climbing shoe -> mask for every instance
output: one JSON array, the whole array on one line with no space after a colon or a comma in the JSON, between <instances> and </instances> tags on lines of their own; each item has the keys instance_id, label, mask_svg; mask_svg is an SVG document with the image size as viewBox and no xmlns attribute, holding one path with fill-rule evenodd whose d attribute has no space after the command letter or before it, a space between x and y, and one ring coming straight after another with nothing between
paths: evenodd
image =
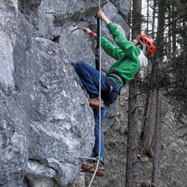
<instances>
[{"instance_id":1,"label":"climbing shoe","mask_svg":"<svg viewBox=\"0 0 187 187\"><path fill-rule=\"evenodd\" d=\"M95 162L89 163L83 163L81 167L81 171L84 172L90 173L94 173L97 165L97 162L93 161ZM96 175L96 176L100 177L104 177L105 166L104 165L101 161L99 164L99 165Z\"/></svg>"},{"instance_id":2,"label":"climbing shoe","mask_svg":"<svg viewBox=\"0 0 187 187\"><path fill-rule=\"evenodd\" d=\"M93 98L89 99L89 103L90 107L95 108L93 109L99 110L99 96L95 97L91 97ZM104 102L102 98L101 101L101 110L104 110L105 106L104 108Z\"/></svg>"}]
</instances>

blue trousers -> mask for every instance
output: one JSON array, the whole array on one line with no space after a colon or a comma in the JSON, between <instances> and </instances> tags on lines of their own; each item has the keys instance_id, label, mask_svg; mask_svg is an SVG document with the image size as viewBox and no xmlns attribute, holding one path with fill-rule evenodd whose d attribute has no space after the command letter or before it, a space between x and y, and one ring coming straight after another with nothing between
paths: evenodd
<instances>
[{"instance_id":1,"label":"blue trousers","mask_svg":"<svg viewBox=\"0 0 187 187\"><path fill-rule=\"evenodd\" d=\"M87 92L90 96L90 97L93 95L99 95L99 71L84 62L77 62L75 65L75 70L77 73ZM109 83L109 79L104 75L102 73L101 78L101 85L102 99L104 100L105 104L105 109L101 111L101 121L102 121L106 113L108 106L107 107L106 103L114 103L117 98L119 91L120 91L119 88L115 82L113 80L113 92L111 93L109 93L110 87ZM95 122L94 134L95 136L95 143L94 147L93 152L94 157L98 156L99 152L99 111L95 109L93 109ZM104 147L103 143L102 130L101 133L101 141L100 154L102 158L103 163L104 161Z\"/></svg>"}]
</instances>

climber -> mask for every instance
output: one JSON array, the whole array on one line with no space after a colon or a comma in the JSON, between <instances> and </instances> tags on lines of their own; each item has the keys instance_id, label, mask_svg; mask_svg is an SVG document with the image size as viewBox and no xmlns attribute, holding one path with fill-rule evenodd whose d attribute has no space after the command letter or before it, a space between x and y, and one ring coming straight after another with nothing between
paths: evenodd
<instances>
[{"instance_id":1,"label":"climber","mask_svg":"<svg viewBox=\"0 0 187 187\"><path fill-rule=\"evenodd\" d=\"M107 75L101 75L101 90L102 94L101 107L101 120L103 119L106 113L108 107L111 103L115 102L119 94L121 89L128 81L133 79L135 75L139 70L143 66L147 66L148 62L146 57L152 54L156 50L156 46L154 40L150 37L146 35L139 35L139 38L132 41L128 41L126 37L121 33L117 26L114 25L105 15L102 10L98 10L97 16L102 20L103 20L107 27L114 40L118 46L116 46L111 43L104 37L101 38L101 45L105 52L117 61L111 66ZM95 143L93 151L93 156L96 157L98 156L99 148L99 93L99 71L84 62L80 61L75 64L75 70L79 76L79 77L90 97L89 104L93 109L95 121L95 127L94 131L95 135ZM103 177L105 168L104 163L104 152L103 139L101 134L101 155L102 161L99 166L96 176ZM96 163L95 161L91 163L84 163L81 168L84 172L94 173L96 167ZM87 34L92 36L97 40L97 35L88 28L85 28L84 31Z\"/></svg>"}]
</instances>

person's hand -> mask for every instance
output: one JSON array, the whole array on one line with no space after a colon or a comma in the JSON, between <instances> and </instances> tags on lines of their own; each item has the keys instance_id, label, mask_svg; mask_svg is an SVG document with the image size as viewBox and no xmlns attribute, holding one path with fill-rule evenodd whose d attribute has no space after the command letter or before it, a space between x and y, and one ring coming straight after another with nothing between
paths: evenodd
<instances>
[{"instance_id":1,"label":"person's hand","mask_svg":"<svg viewBox=\"0 0 187 187\"><path fill-rule=\"evenodd\" d=\"M110 23L110 20L107 18L102 10L99 10L97 14L98 17L103 20L106 24Z\"/></svg>"},{"instance_id":2,"label":"person's hand","mask_svg":"<svg viewBox=\"0 0 187 187\"><path fill-rule=\"evenodd\" d=\"M90 34L92 31L88 28L84 28L83 30L86 34Z\"/></svg>"},{"instance_id":3,"label":"person's hand","mask_svg":"<svg viewBox=\"0 0 187 187\"><path fill-rule=\"evenodd\" d=\"M99 10L97 14L98 17L102 19L102 20L106 18L106 17L103 11L101 10Z\"/></svg>"},{"instance_id":4,"label":"person's hand","mask_svg":"<svg viewBox=\"0 0 187 187\"><path fill-rule=\"evenodd\" d=\"M90 36L95 36L96 34L88 28L84 28L83 31L87 34L92 35Z\"/></svg>"}]
</instances>

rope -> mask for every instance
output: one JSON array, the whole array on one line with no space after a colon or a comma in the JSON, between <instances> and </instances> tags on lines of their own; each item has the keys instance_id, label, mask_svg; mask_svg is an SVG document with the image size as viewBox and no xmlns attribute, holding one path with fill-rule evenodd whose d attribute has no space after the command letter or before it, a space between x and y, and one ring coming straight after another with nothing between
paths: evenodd
<instances>
[{"instance_id":1,"label":"rope","mask_svg":"<svg viewBox=\"0 0 187 187\"><path fill-rule=\"evenodd\" d=\"M101 4L100 0L99 1L99 11L101 8Z\"/></svg>"},{"instance_id":2,"label":"rope","mask_svg":"<svg viewBox=\"0 0 187 187\"><path fill-rule=\"evenodd\" d=\"M101 22L100 18L97 18L97 37L98 35L97 41L97 45L96 49L97 47L96 54L96 69L99 69L99 151L97 159L97 163L95 171L90 182L88 187L91 187L92 184L96 175L97 171L99 167L99 165L101 158L101 132L102 134L101 129ZM99 10L101 9L101 5L100 0L99 1ZM100 67L97 67L98 66Z\"/></svg>"}]
</instances>

